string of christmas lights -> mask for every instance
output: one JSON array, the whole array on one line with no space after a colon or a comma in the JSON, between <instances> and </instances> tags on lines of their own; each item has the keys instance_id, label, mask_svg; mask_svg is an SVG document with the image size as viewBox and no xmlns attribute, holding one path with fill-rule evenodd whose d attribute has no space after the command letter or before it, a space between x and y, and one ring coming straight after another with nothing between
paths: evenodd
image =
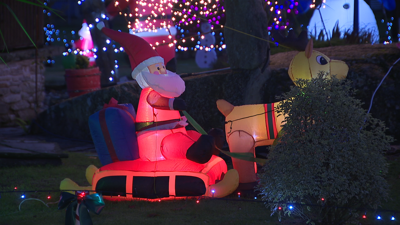
<instances>
[{"instance_id":1,"label":"string of christmas lights","mask_svg":"<svg viewBox=\"0 0 400 225\"><path fill-rule=\"evenodd\" d=\"M202 199L213 200L238 201L259 203L276 204L278 205L276 209L278 212L286 210L295 211L297 206L304 206L319 207L324 206L325 201L328 201L324 198L319 199L322 204L308 204L304 203L282 202L272 202L268 201L258 200L257 195L252 199L244 198L246 199L241 198L241 192L237 192L237 198L219 198L199 196L190 197L190 199L196 199L196 203L199 204ZM45 202L37 198L28 198L28 193L48 193L47 197L47 201L52 199L51 193L70 192L75 192L75 194L90 193L95 193L95 191L85 190L26 190L19 190L17 186L11 191L0 191L0 199L3 194L20 193L19 197L22 201L19 206L20 209L22 203L27 200L35 200L40 201L48 207L48 204L54 204L59 202ZM364 212L361 217L362 219L366 219L371 216L367 216L367 211L371 211L375 212L369 214L377 220L385 220L396 221L396 215L400 214L400 211L394 210L388 210L382 209L378 210L370 208L356 208L336 206L326 206L330 207L346 209L353 209L362 212ZM114 197L118 198L122 194L133 194L131 193L126 193L116 192ZM383 213L390 213L391 215L387 217L383 217ZM161 202L161 199L155 199L154 202ZM212 194L214 194L216 190L211 190ZM141 199L148 200L150 199L142 198ZM111 193L108 190L107 193ZM189 200L189 197L185 198Z\"/></svg>"},{"instance_id":2,"label":"string of christmas lights","mask_svg":"<svg viewBox=\"0 0 400 225\"><path fill-rule=\"evenodd\" d=\"M383 44L391 44L392 42L392 29L394 17L392 17L391 16L390 21L386 22L387 30L385 32L386 36L387 35L385 39L387 39L383 41ZM400 42L400 34L397 34L397 35L398 40L396 41ZM383 19L382 18L381 23L385 23L385 20Z\"/></svg>"}]
</instances>

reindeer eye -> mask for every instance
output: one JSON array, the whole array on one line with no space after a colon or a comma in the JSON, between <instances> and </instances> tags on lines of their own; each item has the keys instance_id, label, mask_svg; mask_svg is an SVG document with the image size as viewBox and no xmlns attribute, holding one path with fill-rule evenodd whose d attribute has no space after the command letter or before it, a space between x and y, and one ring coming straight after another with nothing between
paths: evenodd
<instances>
[{"instance_id":1,"label":"reindeer eye","mask_svg":"<svg viewBox=\"0 0 400 225\"><path fill-rule=\"evenodd\" d=\"M160 70L160 67L157 67L157 70Z\"/></svg>"},{"instance_id":2,"label":"reindeer eye","mask_svg":"<svg viewBox=\"0 0 400 225\"><path fill-rule=\"evenodd\" d=\"M321 65L324 65L328 63L327 61L323 56L319 55L316 57L316 61Z\"/></svg>"}]
</instances>

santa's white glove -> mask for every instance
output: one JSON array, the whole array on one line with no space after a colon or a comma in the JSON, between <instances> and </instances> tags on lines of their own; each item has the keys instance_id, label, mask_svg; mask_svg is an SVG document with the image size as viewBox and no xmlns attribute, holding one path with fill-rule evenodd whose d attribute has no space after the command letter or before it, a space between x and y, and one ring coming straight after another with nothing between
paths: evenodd
<instances>
[{"instance_id":1,"label":"santa's white glove","mask_svg":"<svg viewBox=\"0 0 400 225\"><path fill-rule=\"evenodd\" d=\"M181 127L186 127L188 125L187 120L188 119L184 116L182 116L180 122L179 120L178 125L183 126Z\"/></svg>"},{"instance_id":2,"label":"santa's white glove","mask_svg":"<svg viewBox=\"0 0 400 225\"><path fill-rule=\"evenodd\" d=\"M100 22L96 25L99 30L102 30L103 27L104 29L105 25L103 21Z\"/></svg>"}]
</instances>

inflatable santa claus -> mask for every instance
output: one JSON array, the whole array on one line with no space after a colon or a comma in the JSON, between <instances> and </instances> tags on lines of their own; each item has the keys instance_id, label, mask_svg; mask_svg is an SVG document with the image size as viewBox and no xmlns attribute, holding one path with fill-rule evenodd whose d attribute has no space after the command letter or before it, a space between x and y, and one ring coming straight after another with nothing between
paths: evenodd
<instances>
[{"instance_id":1,"label":"inflatable santa claus","mask_svg":"<svg viewBox=\"0 0 400 225\"><path fill-rule=\"evenodd\" d=\"M180 159L185 158L198 163L205 163L209 161L215 148L213 136L207 135L202 135L195 131L188 131L184 128L187 125L186 118L180 116L179 110L186 110L186 104L182 99L178 98L185 90L185 84L180 76L170 71L166 70L164 63L164 59L143 39L135 35L117 31L104 27L104 23L99 23L97 26L103 33L123 46L129 57L132 71L131 75L138 83L142 90L137 111L136 124L137 138L139 149L139 155L142 160L157 161L168 159Z\"/></svg>"}]
</instances>

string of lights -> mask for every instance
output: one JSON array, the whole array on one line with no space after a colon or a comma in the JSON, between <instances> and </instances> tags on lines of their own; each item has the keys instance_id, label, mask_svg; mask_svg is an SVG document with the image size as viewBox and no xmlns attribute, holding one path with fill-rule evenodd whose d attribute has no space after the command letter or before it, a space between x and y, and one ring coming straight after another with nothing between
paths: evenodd
<instances>
[{"instance_id":1,"label":"string of lights","mask_svg":"<svg viewBox=\"0 0 400 225\"><path fill-rule=\"evenodd\" d=\"M278 204L276 211L280 211L289 210L291 211L296 209L296 207L304 206L315 207L331 207L345 209L352 209L363 213L362 215L362 219L367 219L367 211L371 211L373 212L368 214L372 216L377 220L384 220L396 221L396 215L400 214L400 211L396 210L379 209L379 210L371 208L356 208L346 207L331 205L329 206L325 205L326 199L322 197L320 200L321 204L298 203L294 202L275 202L269 201L259 200L257 196L252 199L247 197L243 199L241 192L237 192L237 198L229 197L231 198L219 198L199 196L188 197L185 199L195 199L198 205L202 199L207 200L215 200L236 201L249 202L269 204ZM52 200L52 193L73 192L77 195L83 193L95 193L95 191L85 190L23 190L19 190L18 187L14 187L14 189L9 191L0 191L0 199L3 194L19 193L19 197L22 201L19 206L19 210L22 203L28 200L33 200L40 201L48 207L48 204L54 204L59 202L47 202L47 203L40 199L36 198L28 198L28 193L48 193L47 198L46 196L47 201ZM127 193L115 192L115 196L110 196L117 198L124 194L134 194L132 193ZM152 199L156 202L161 202L161 199ZM140 198L137 200L150 200L145 198ZM211 190L212 194L214 194L216 190ZM386 217L383 214L391 215ZM108 194L113 192L107 191Z\"/></svg>"}]
</instances>

